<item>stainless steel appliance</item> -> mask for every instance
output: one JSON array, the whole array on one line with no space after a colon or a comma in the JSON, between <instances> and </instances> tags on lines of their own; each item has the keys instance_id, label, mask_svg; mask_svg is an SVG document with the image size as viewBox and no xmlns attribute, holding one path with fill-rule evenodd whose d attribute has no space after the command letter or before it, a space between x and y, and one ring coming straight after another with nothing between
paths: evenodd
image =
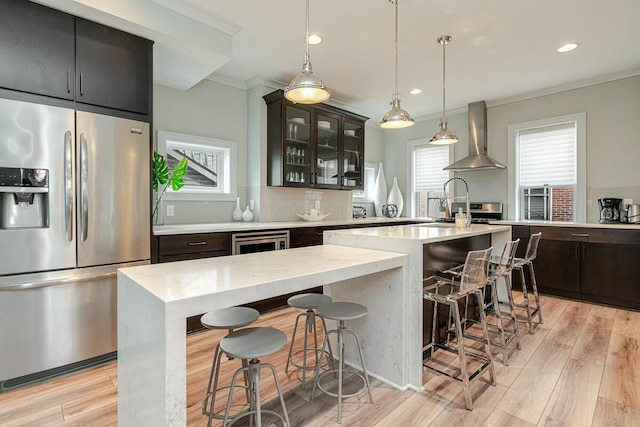
<instances>
[{"instance_id":1,"label":"stainless steel appliance","mask_svg":"<svg viewBox=\"0 0 640 427\"><path fill-rule=\"evenodd\" d=\"M116 347L116 270L120 267L148 263L150 257L149 124L141 122L50 106L0 99L0 243L0 340L3 349L0 353L0 391L61 371L115 356Z\"/></svg>"},{"instance_id":2,"label":"stainless steel appliance","mask_svg":"<svg viewBox=\"0 0 640 427\"><path fill-rule=\"evenodd\" d=\"M602 198L598 200L600 211L600 223L616 223L620 222L620 210L622 199L614 198Z\"/></svg>"},{"instance_id":3,"label":"stainless steel appliance","mask_svg":"<svg viewBox=\"0 0 640 427\"><path fill-rule=\"evenodd\" d=\"M289 231L267 231L263 232L256 232L238 233L232 234L232 255L287 249L289 248Z\"/></svg>"},{"instance_id":4,"label":"stainless steel appliance","mask_svg":"<svg viewBox=\"0 0 640 427\"><path fill-rule=\"evenodd\" d=\"M503 217L503 204L500 202L471 202L469 205L472 218L472 223L481 224L487 224L493 220L501 220ZM466 202L456 202L452 204L452 211L454 212L461 208L466 209ZM441 218L435 221L438 222L455 222L455 218Z\"/></svg>"},{"instance_id":5,"label":"stainless steel appliance","mask_svg":"<svg viewBox=\"0 0 640 427\"><path fill-rule=\"evenodd\" d=\"M627 222L631 224L640 224L640 204L630 204L627 208Z\"/></svg>"}]
</instances>

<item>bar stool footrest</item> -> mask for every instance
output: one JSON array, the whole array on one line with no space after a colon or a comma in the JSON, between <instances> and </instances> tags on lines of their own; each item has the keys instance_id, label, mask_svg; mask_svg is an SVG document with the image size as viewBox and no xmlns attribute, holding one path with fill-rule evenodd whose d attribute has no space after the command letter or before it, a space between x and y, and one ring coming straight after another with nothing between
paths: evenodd
<instances>
[{"instance_id":1,"label":"bar stool footrest","mask_svg":"<svg viewBox=\"0 0 640 427\"><path fill-rule=\"evenodd\" d=\"M469 381L471 381L479 375L483 373L486 369L491 366L491 361L484 357L471 352L464 351L465 356L469 356L475 359L483 362L483 364L472 372L469 372ZM457 381L462 382L462 378L456 376L427 365L424 361L434 360L430 357L425 357L425 355L429 350L425 348L423 351L423 370L431 371L437 374L442 375ZM457 355L458 353L458 349L453 347L439 344L432 344L433 347L453 353Z\"/></svg>"},{"instance_id":2,"label":"bar stool footrest","mask_svg":"<svg viewBox=\"0 0 640 427\"><path fill-rule=\"evenodd\" d=\"M350 394L342 394L342 398L354 397L359 395L367 390L366 381L363 374L357 371L343 370L343 380L345 374L355 375L359 377L363 383L363 386L357 391ZM318 388L326 394L335 397L340 397L337 393L330 392L323 387L320 381L325 376L332 373L336 375L338 374L338 369L330 369L332 370L327 370L321 373L319 376L316 384Z\"/></svg>"},{"instance_id":3,"label":"bar stool footrest","mask_svg":"<svg viewBox=\"0 0 640 427\"><path fill-rule=\"evenodd\" d=\"M303 369L303 366L298 364L298 363L293 361L293 356L303 352L304 354L305 350L303 349L292 352L289 364L299 369ZM315 350L316 353L324 353L318 359L322 359L324 355L331 357L328 352L324 352L319 348L307 348L306 352L312 352ZM331 361L329 360L319 366L322 368L331 365ZM306 369L313 370L317 368L315 364L311 365L307 364Z\"/></svg>"}]
</instances>

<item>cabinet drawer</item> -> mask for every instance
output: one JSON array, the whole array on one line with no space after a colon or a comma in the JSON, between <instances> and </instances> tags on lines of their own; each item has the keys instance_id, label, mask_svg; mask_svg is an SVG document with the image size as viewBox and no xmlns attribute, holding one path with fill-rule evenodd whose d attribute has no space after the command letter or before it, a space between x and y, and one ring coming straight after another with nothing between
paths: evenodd
<instances>
[{"instance_id":1,"label":"cabinet drawer","mask_svg":"<svg viewBox=\"0 0 640 427\"><path fill-rule=\"evenodd\" d=\"M164 236L159 236L159 257L190 254L205 253L214 252L220 254L215 256L231 255L231 237L230 233L208 233L206 234L192 234ZM205 256L212 256L210 254Z\"/></svg>"},{"instance_id":2,"label":"cabinet drawer","mask_svg":"<svg viewBox=\"0 0 640 427\"><path fill-rule=\"evenodd\" d=\"M602 229L594 228L572 227L539 227L531 226L531 233L542 232L541 239L546 240L576 241L583 242L621 244L640 244L640 230Z\"/></svg>"}]
</instances>

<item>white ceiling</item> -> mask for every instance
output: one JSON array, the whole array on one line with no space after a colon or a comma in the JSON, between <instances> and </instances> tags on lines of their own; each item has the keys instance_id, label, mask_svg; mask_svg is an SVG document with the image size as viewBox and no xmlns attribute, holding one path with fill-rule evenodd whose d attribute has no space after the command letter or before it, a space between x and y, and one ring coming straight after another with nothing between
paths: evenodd
<instances>
[{"instance_id":1,"label":"white ceiling","mask_svg":"<svg viewBox=\"0 0 640 427\"><path fill-rule=\"evenodd\" d=\"M589 1L581 0L544 0L532 1L494 0L450 0L446 1L402 0L399 5L399 79L402 107L416 118L438 116L442 106L442 48L435 40L446 33L454 38L446 49L447 111L464 109L468 103L480 100L494 101L573 86L577 83L605 81L613 77L640 74L640 0ZM46 4L154 39L156 56L154 72L157 82L186 89L206 77L245 87L257 76L287 84L301 69L304 56L305 0L119 0L36 0ZM310 48L313 70L333 92L332 102L379 121L387 110L394 90L394 6L387 0L310 0L310 32L322 35L324 43ZM569 41L579 42L579 49L560 55L554 49ZM419 96L407 92L416 86L424 90Z\"/></svg>"}]
</instances>

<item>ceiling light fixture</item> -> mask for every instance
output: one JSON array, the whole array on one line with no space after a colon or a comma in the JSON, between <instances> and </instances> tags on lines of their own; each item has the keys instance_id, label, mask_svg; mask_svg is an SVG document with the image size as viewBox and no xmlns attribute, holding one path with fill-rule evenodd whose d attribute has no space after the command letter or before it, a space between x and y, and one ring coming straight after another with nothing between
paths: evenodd
<instances>
[{"instance_id":1,"label":"ceiling light fixture","mask_svg":"<svg viewBox=\"0 0 640 427\"><path fill-rule=\"evenodd\" d=\"M309 44L312 45L317 45L321 43L322 43L323 40L321 36L316 34L311 34L308 36Z\"/></svg>"},{"instance_id":2,"label":"ceiling light fixture","mask_svg":"<svg viewBox=\"0 0 640 427\"><path fill-rule=\"evenodd\" d=\"M458 142L458 138L454 132L447 128L447 122L445 104L445 87L446 89L445 80L445 46L452 40L451 36L444 36L438 37L437 41L443 48L443 78L442 82L443 94L443 111L440 123L440 130L430 139L430 144L435 145L443 145L456 143Z\"/></svg>"},{"instance_id":3,"label":"ceiling light fixture","mask_svg":"<svg viewBox=\"0 0 640 427\"><path fill-rule=\"evenodd\" d=\"M398 0L389 0L395 7L395 93L393 94L391 103L392 109L386 113L380 123L380 127L386 129L398 129L413 126L415 122L408 112L407 112L400 107L400 101L398 87Z\"/></svg>"},{"instance_id":4,"label":"ceiling light fixture","mask_svg":"<svg viewBox=\"0 0 640 427\"><path fill-rule=\"evenodd\" d=\"M330 91L324 84L320 78L313 74L309 53L309 0L306 0L306 34L305 41L306 49L302 72L293 79L289 85L285 87L285 97L292 102L304 104L314 104L323 102L329 99L331 95Z\"/></svg>"},{"instance_id":5,"label":"ceiling light fixture","mask_svg":"<svg viewBox=\"0 0 640 427\"><path fill-rule=\"evenodd\" d=\"M410 93L412 95L416 95L422 93L422 90L417 88L410 90L409 94Z\"/></svg>"},{"instance_id":6,"label":"ceiling light fixture","mask_svg":"<svg viewBox=\"0 0 640 427\"><path fill-rule=\"evenodd\" d=\"M568 52L573 50L577 48L579 44L575 43L568 43L556 49L557 52L562 53Z\"/></svg>"}]
</instances>

